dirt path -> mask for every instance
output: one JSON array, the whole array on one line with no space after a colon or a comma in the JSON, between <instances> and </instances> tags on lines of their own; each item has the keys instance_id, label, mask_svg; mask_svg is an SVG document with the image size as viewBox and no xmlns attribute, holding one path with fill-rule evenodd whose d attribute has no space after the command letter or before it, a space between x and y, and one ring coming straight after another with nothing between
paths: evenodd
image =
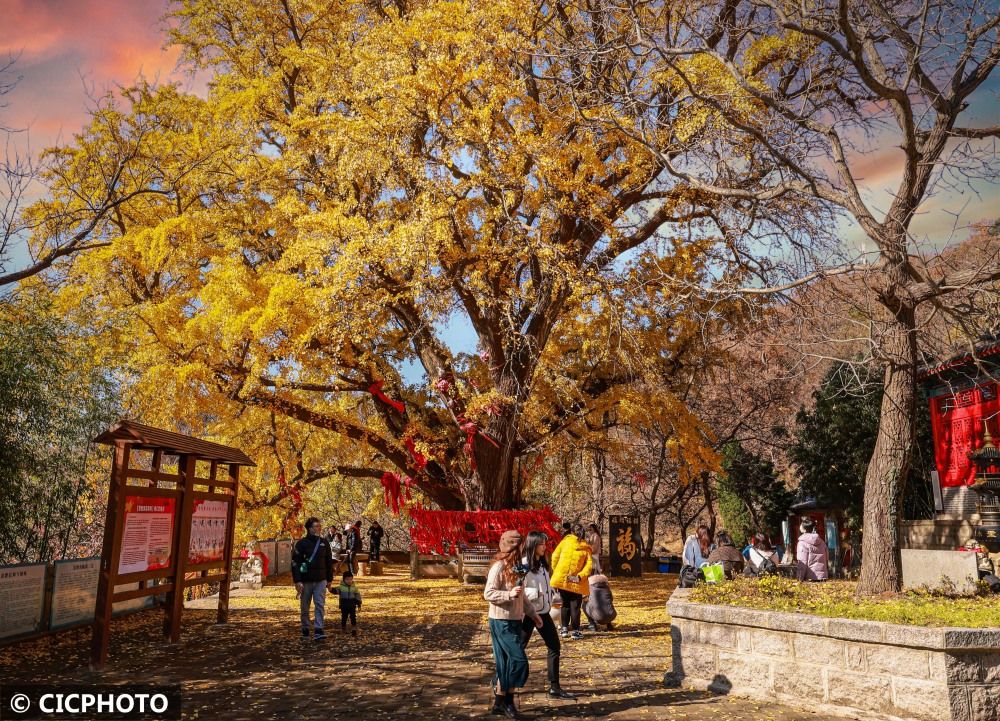
<instances>
[{"instance_id":1,"label":"dirt path","mask_svg":"<svg viewBox=\"0 0 1000 721\"><path fill-rule=\"evenodd\" d=\"M115 621L109 667L100 675L86 669L90 630L78 630L5 649L0 656L0 679L5 681L142 682L183 684L184 719L395 720L488 718L492 664L481 591L448 580L410 581L401 567L380 578L358 578L364 596L359 636L341 635L331 615L326 643L304 642L299 637L297 603L289 578L233 599L230 624L213 626L214 610L187 608L181 643L165 647L159 640L161 614L146 612ZM519 695L518 706L530 719L662 719L696 721L804 720L825 721L830 717L685 689L667 690L661 682L670 665L669 623L664 603L671 590L663 576L649 576L640 580L620 581L614 587L619 620L615 630L564 643L562 667L563 686L581 695L577 702L550 701L545 694L545 647L535 635L528 651L532 670L528 686Z\"/></svg>"}]
</instances>

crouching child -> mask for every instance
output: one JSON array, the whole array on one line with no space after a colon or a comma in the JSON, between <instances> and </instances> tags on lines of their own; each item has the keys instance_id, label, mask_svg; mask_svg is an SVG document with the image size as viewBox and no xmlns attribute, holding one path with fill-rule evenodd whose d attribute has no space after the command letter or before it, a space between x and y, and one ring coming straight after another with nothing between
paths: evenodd
<instances>
[{"instance_id":1,"label":"crouching child","mask_svg":"<svg viewBox=\"0 0 1000 721\"><path fill-rule=\"evenodd\" d=\"M590 586L590 594L584 608L585 613L590 621L592 630L597 630L597 625L605 625L610 631L612 622L616 619L617 613L613 604L613 598L607 576L600 574L590 576L589 580Z\"/></svg>"},{"instance_id":2,"label":"crouching child","mask_svg":"<svg viewBox=\"0 0 1000 721\"><path fill-rule=\"evenodd\" d=\"M341 625L342 631L346 631L348 618L350 619L352 628L351 635L357 635L357 609L361 607L362 601L360 590L354 584L353 572L349 569L344 573L342 583L337 587L337 592L341 614Z\"/></svg>"}]
</instances>

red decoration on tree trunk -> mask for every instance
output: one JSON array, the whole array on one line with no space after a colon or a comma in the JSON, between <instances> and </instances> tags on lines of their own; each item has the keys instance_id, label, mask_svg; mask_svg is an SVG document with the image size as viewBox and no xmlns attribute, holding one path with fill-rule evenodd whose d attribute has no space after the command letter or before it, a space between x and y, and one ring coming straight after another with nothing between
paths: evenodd
<instances>
[{"instance_id":1,"label":"red decoration on tree trunk","mask_svg":"<svg viewBox=\"0 0 1000 721\"><path fill-rule=\"evenodd\" d=\"M405 413L405 406L403 402L394 400L389 397L382 391L383 381L378 379L369 386L368 391L385 403L395 409L398 413L403 414Z\"/></svg>"},{"instance_id":2,"label":"red decoration on tree trunk","mask_svg":"<svg viewBox=\"0 0 1000 721\"><path fill-rule=\"evenodd\" d=\"M452 551L471 544L498 544L501 533L514 528L525 538L530 531L543 531L552 541L561 537L557 530L559 519L550 507L539 509L464 512L460 511L439 511L418 507L410 509L409 513L414 523L410 530L411 539L421 554L433 549L443 554L445 542Z\"/></svg>"},{"instance_id":3,"label":"red decoration on tree trunk","mask_svg":"<svg viewBox=\"0 0 1000 721\"><path fill-rule=\"evenodd\" d=\"M495 447L499 449L499 444L487 434L481 430L475 422L470 420L463 416L457 416L457 421L461 430L466 434L466 440L463 446L464 451L469 457L472 472L476 470L476 465L474 453L474 439L477 434L483 437Z\"/></svg>"}]
</instances>

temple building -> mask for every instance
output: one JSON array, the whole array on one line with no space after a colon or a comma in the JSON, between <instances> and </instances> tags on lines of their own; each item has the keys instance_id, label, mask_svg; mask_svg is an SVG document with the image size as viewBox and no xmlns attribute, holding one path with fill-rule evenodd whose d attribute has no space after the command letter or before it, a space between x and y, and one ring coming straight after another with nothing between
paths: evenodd
<instances>
[{"instance_id":1,"label":"temple building","mask_svg":"<svg viewBox=\"0 0 1000 721\"><path fill-rule=\"evenodd\" d=\"M982 448L987 429L994 440L1000 439L1000 337L994 337L976 348L974 352L960 354L939 365L920 369L918 379L930 414L934 451L934 469L930 472L935 510L933 520L904 521L902 527L904 547L934 549L955 549L976 535L980 519L977 510L978 495L972 488L977 479L977 467L969 455Z\"/></svg>"}]
</instances>

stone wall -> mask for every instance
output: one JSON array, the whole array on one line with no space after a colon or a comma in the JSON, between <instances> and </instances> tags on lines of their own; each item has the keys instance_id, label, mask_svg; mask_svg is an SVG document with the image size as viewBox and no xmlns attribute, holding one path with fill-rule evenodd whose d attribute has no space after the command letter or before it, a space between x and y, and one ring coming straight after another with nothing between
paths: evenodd
<instances>
[{"instance_id":1,"label":"stone wall","mask_svg":"<svg viewBox=\"0 0 1000 721\"><path fill-rule=\"evenodd\" d=\"M979 521L978 515L973 515L966 517L952 517L940 515L934 520L908 521L901 522L901 543L903 548L935 550L954 550L964 545L965 541L975 536L975 527Z\"/></svg>"},{"instance_id":2,"label":"stone wall","mask_svg":"<svg viewBox=\"0 0 1000 721\"><path fill-rule=\"evenodd\" d=\"M671 618L673 668L666 678L668 685L694 687L790 704L834 714L872 719L912 719L923 721L1000 721L1000 628L976 629L918 627L694 603L688 600L689 589L677 589L666 605Z\"/></svg>"}]
</instances>

